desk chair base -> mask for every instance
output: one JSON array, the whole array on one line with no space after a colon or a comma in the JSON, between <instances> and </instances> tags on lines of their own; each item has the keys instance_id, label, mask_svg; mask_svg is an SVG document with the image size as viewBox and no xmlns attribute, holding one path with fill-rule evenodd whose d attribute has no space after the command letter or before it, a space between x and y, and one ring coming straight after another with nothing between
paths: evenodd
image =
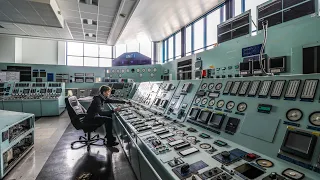
<instances>
[{"instance_id":1,"label":"desk chair base","mask_svg":"<svg viewBox=\"0 0 320 180\"><path fill-rule=\"evenodd\" d=\"M84 136L80 136L79 139L79 141L75 141L71 143L71 149L74 150L82 148L86 146L87 147L87 151L89 152L91 148L90 146L105 146L104 143L105 145L105 141L104 139L99 137L99 135L94 135L96 136L91 137L91 133L90 132L85 134L85 138ZM73 146L78 143L79 143L83 145L76 147ZM97 142L101 140L102 142L102 144Z\"/></svg>"}]
</instances>

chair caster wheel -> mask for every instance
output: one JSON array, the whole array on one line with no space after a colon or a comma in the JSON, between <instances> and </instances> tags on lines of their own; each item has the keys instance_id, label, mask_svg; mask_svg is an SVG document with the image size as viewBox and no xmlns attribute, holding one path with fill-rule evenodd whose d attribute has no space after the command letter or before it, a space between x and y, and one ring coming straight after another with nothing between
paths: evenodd
<instances>
[{"instance_id":1,"label":"chair caster wheel","mask_svg":"<svg viewBox=\"0 0 320 180\"><path fill-rule=\"evenodd\" d=\"M83 138L79 137L79 141Z\"/></svg>"},{"instance_id":2,"label":"chair caster wheel","mask_svg":"<svg viewBox=\"0 0 320 180\"><path fill-rule=\"evenodd\" d=\"M88 146L87 149L88 153L90 150L90 146Z\"/></svg>"}]
</instances>

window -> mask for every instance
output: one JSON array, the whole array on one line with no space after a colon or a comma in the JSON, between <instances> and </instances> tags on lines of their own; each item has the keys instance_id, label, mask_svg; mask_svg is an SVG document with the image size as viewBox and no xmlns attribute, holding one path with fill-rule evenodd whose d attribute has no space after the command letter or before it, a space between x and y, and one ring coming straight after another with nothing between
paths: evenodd
<instances>
[{"instance_id":1,"label":"window","mask_svg":"<svg viewBox=\"0 0 320 180\"><path fill-rule=\"evenodd\" d=\"M152 50L152 42L150 41L143 41L145 42L140 42L140 53L144 55L153 59L152 52L153 48Z\"/></svg>"},{"instance_id":2,"label":"window","mask_svg":"<svg viewBox=\"0 0 320 180\"><path fill-rule=\"evenodd\" d=\"M116 45L116 56L114 57L118 57L123 54L127 52L126 45L127 44L122 44L120 45Z\"/></svg>"},{"instance_id":3,"label":"window","mask_svg":"<svg viewBox=\"0 0 320 180\"><path fill-rule=\"evenodd\" d=\"M235 15L233 16L237 16L241 14L242 12L242 0L234 0Z\"/></svg>"},{"instance_id":4,"label":"window","mask_svg":"<svg viewBox=\"0 0 320 180\"><path fill-rule=\"evenodd\" d=\"M174 51L174 44L173 40L174 40L173 36L169 38L168 43L169 43L168 46L168 59L173 59L174 55L173 53Z\"/></svg>"},{"instance_id":5,"label":"window","mask_svg":"<svg viewBox=\"0 0 320 180\"><path fill-rule=\"evenodd\" d=\"M258 26L257 23L257 6L269 0L245 0L245 11L249 10L250 9L251 9L251 13L252 21L255 23L253 24L252 22L252 31L256 31L256 26Z\"/></svg>"},{"instance_id":6,"label":"window","mask_svg":"<svg viewBox=\"0 0 320 180\"><path fill-rule=\"evenodd\" d=\"M181 58L181 32L178 32L175 36L175 59L177 59Z\"/></svg>"},{"instance_id":7,"label":"window","mask_svg":"<svg viewBox=\"0 0 320 180\"><path fill-rule=\"evenodd\" d=\"M67 45L68 45L67 50L67 54L70 55L79 56L83 56L83 43L68 42Z\"/></svg>"},{"instance_id":8,"label":"window","mask_svg":"<svg viewBox=\"0 0 320 180\"><path fill-rule=\"evenodd\" d=\"M204 20L203 18L199 20L194 24L194 48L195 52L193 53L197 53L203 51L204 45Z\"/></svg>"},{"instance_id":9,"label":"window","mask_svg":"<svg viewBox=\"0 0 320 180\"><path fill-rule=\"evenodd\" d=\"M220 8L211 13L207 16L207 49L211 49L213 46L213 44L217 43L217 25L221 24L220 23Z\"/></svg>"},{"instance_id":10,"label":"window","mask_svg":"<svg viewBox=\"0 0 320 180\"><path fill-rule=\"evenodd\" d=\"M140 50L139 43L135 42L137 43L133 43L127 44L127 51L125 52L140 52Z\"/></svg>"},{"instance_id":11,"label":"window","mask_svg":"<svg viewBox=\"0 0 320 180\"><path fill-rule=\"evenodd\" d=\"M163 41L163 48L164 46L163 51L163 57L164 55L163 59L165 63L166 62L168 58L167 57L167 40L165 41Z\"/></svg>"},{"instance_id":12,"label":"window","mask_svg":"<svg viewBox=\"0 0 320 180\"><path fill-rule=\"evenodd\" d=\"M84 57L84 66L96 67L100 67L99 66L98 58L88 57Z\"/></svg>"},{"instance_id":13,"label":"window","mask_svg":"<svg viewBox=\"0 0 320 180\"><path fill-rule=\"evenodd\" d=\"M99 59L99 67L112 67L112 59L100 58Z\"/></svg>"},{"instance_id":14,"label":"window","mask_svg":"<svg viewBox=\"0 0 320 180\"><path fill-rule=\"evenodd\" d=\"M191 35L192 27L190 26L189 25L186 29L186 39L185 37L186 43L186 53L187 57L189 55L191 55L191 44L192 40L190 39L192 39Z\"/></svg>"},{"instance_id":15,"label":"window","mask_svg":"<svg viewBox=\"0 0 320 180\"><path fill-rule=\"evenodd\" d=\"M99 48L100 48L99 51L100 49L99 57L112 58L112 46L100 45Z\"/></svg>"},{"instance_id":16,"label":"window","mask_svg":"<svg viewBox=\"0 0 320 180\"><path fill-rule=\"evenodd\" d=\"M112 64L112 46L94 44L78 43L71 42L67 42L67 63L65 63L69 66L79 66L100 67L110 67Z\"/></svg>"}]
</instances>

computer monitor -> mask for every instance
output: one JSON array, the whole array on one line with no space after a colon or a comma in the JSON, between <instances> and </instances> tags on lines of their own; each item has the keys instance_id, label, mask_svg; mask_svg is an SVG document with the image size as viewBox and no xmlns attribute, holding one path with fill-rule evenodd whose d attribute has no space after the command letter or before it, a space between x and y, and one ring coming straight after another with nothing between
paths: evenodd
<instances>
[{"instance_id":1,"label":"computer monitor","mask_svg":"<svg viewBox=\"0 0 320 180\"><path fill-rule=\"evenodd\" d=\"M216 114L213 114L209 122L209 126L211 126L218 129L221 129L221 127L225 118L225 115L224 114L220 114L214 113Z\"/></svg>"},{"instance_id":2,"label":"computer monitor","mask_svg":"<svg viewBox=\"0 0 320 180\"><path fill-rule=\"evenodd\" d=\"M201 112L197 120L199 122L204 123L202 124L207 124L212 114L212 112L210 111L201 111Z\"/></svg>"}]
</instances>

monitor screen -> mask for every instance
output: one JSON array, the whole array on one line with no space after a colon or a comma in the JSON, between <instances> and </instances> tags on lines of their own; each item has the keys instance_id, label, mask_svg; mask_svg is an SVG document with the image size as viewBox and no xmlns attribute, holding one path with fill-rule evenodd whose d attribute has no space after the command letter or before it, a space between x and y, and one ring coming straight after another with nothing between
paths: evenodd
<instances>
[{"instance_id":1,"label":"monitor screen","mask_svg":"<svg viewBox=\"0 0 320 180\"><path fill-rule=\"evenodd\" d=\"M30 91L30 89L24 89L23 92L25 94L29 93Z\"/></svg>"},{"instance_id":2,"label":"monitor screen","mask_svg":"<svg viewBox=\"0 0 320 180\"><path fill-rule=\"evenodd\" d=\"M202 111L200 114L199 119L198 117L198 121L199 121L206 124L208 121L212 113L213 112L207 111Z\"/></svg>"},{"instance_id":3,"label":"monitor screen","mask_svg":"<svg viewBox=\"0 0 320 180\"><path fill-rule=\"evenodd\" d=\"M242 62L244 63L240 63L240 71L250 71L250 66L249 62Z\"/></svg>"},{"instance_id":4,"label":"monitor screen","mask_svg":"<svg viewBox=\"0 0 320 180\"><path fill-rule=\"evenodd\" d=\"M211 118L209 125L210 125L214 127L220 129L221 127L225 116L222 114L214 114Z\"/></svg>"},{"instance_id":5,"label":"monitor screen","mask_svg":"<svg viewBox=\"0 0 320 180\"><path fill-rule=\"evenodd\" d=\"M124 83L114 83L113 85L113 89L123 89L124 85Z\"/></svg>"},{"instance_id":6,"label":"monitor screen","mask_svg":"<svg viewBox=\"0 0 320 180\"><path fill-rule=\"evenodd\" d=\"M161 99L157 98L156 100L155 98L154 105L157 106L159 105ZM162 102L161 103L162 105Z\"/></svg>"},{"instance_id":7,"label":"monitor screen","mask_svg":"<svg viewBox=\"0 0 320 180\"><path fill-rule=\"evenodd\" d=\"M61 93L62 91L61 87L60 89L59 87L57 90L56 88L56 93Z\"/></svg>"},{"instance_id":8,"label":"monitor screen","mask_svg":"<svg viewBox=\"0 0 320 180\"><path fill-rule=\"evenodd\" d=\"M270 61L270 68L283 68L284 66L284 58L282 57L280 58L271 58Z\"/></svg>"},{"instance_id":9,"label":"monitor screen","mask_svg":"<svg viewBox=\"0 0 320 180\"><path fill-rule=\"evenodd\" d=\"M46 89L42 89L41 88L40 93L46 93Z\"/></svg>"},{"instance_id":10,"label":"monitor screen","mask_svg":"<svg viewBox=\"0 0 320 180\"><path fill-rule=\"evenodd\" d=\"M0 83L0 87L4 87L4 83Z\"/></svg>"},{"instance_id":11,"label":"monitor screen","mask_svg":"<svg viewBox=\"0 0 320 180\"><path fill-rule=\"evenodd\" d=\"M190 113L190 119L194 119L193 120L197 119L197 118L199 114L200 110L201 109L193 108Z\"/></svg>"},{"instance_id":12,"label":"monitor screen","mask_svg":"<svg viewBox=\"0 0 320 180\"><path fill-rule=\"evenodd\" d=\"M201 68L202 66L202 61L197 61L195 64L195 68Z\"/></svg>"},{"instance_id":13,"label":"monitor screen","mask_svg":"<svg viewBox=\"0 0 320 180\"><path fill-rule=\"evenodd\" d=\"M114 94L115 93L115 89L112 89L111 94Z\"/></svg>"},{"instance_id":14,"label":"monitor screen","mask_svg":"<svg viewBox=\"0 0 320 180\"><path fill-rule=\"evenodd\" d=\"M218 98L220 94L219 93L211 92L211 94L210 92L208 96L211 98Z\"/></svg>"},{"instance_id":15,"label":"monitor screen","mask_svg":"<svg viewBox=\"0 0 320 180\"><path fill-rule=\"evenodd\" d=\"M201 71L195 71L195 77L201 77Z\"/></svg>"},{"instance_id":16,"label":"monitor screen","mask_svg":"<svg viewBox=\"0 0 320 180\"><path fill-rule=\"evenodd\" d=\"M258 70L261 69L260 62L258 61L253 61L253 68L254 70ZM265 61L264 60L261 62L263 67L264 67L264 63Z\"/></svg>"}]
</instances>

